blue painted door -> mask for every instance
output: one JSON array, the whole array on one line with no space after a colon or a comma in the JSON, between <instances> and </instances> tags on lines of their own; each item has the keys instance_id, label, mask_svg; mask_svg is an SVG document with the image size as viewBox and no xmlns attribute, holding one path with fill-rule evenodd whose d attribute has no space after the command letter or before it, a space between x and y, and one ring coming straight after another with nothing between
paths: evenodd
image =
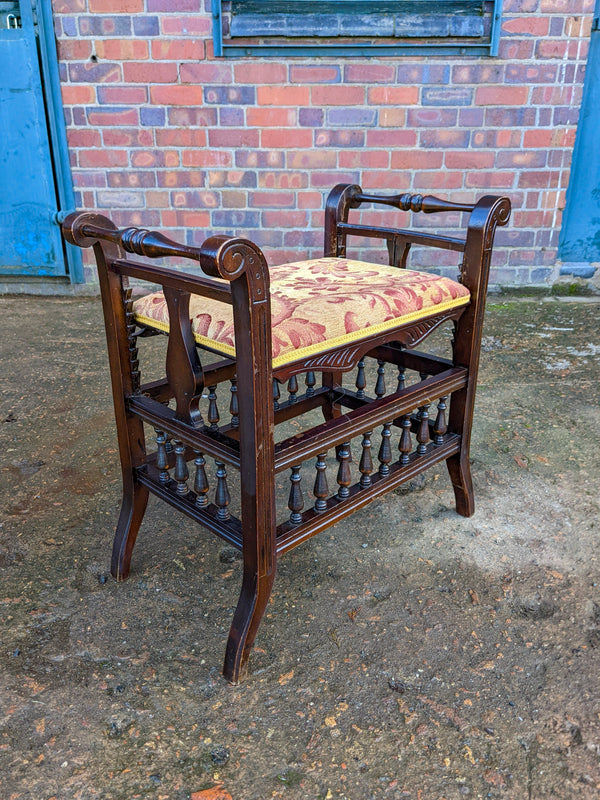
<instances>
[{"instance_id":1,"label":"blue painted door","mask_svg":"<svg viewBox=\"0 0 600 800\"><path fill-rule=\"evenodd\" d=\"M589 54L586 69L582 103L573 157L573 161L559 245L559 257L566 262L588 262L600 261L600 148L599 144L600 114L600 0L596 0Z\"/></svg>"},{"instance_id":2,"label":"blue painted door","mask_svg":"<svg viewBox=\"0 0 600 800\"><path fill-rule=\"evenodd\" d=\"M11 275L34 276L65 275L65 258L58 226L55 220L58 204L44 98L31 0L19 2L0 2L0 277Z\"/></svg>"}]
</instances>

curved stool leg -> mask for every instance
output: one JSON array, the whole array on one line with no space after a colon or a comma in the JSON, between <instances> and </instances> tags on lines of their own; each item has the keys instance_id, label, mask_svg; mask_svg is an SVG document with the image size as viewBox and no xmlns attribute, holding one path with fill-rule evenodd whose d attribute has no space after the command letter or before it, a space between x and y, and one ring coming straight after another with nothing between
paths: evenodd
<instances>
[{"instance_id":1,"label":"curved stool leg","mask_svg":"<svg viewBox=\"0 0 600 800\"><path fill-rule=\"evenodd\" d=\"M149 493L148 489L134 480L124 482L122 506L114 538L111 565L111 573L117 581L122 581L128 577L132 553L140 526L146 509Z\"/></svg>"},{"instance_id":2,"label":"curved stool leg","mask_svg":"<svg viewBox=\"0 0 600 800\"><path fill-rule=\"evenodd\" d=\"M244 677L250 652L260 623L265 611L272 589L275 576L275 569L270 573L259 577L254 570L245 566L241 592L232 622L226 649L223 671L224 676L232 683L237 683Z\"/></svg>"},{"instance_id":3,"label":"curved stool leg","mask_svg":"<svg viewBox=\"0 0 600 800\"><path fill-rule=\"evenodd\" d=\"M475 510L474 503L474 496L471 472L468 453L459 452L446 460L447 466L454 490L457 513L463 516L468 517L472 516Z\"/></svg>"}]
</instances>

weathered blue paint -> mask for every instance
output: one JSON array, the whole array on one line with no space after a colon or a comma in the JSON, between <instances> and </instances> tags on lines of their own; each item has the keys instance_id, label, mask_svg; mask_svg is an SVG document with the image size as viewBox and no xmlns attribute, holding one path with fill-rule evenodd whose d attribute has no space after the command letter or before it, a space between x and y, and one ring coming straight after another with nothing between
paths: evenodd
<instances>
[{"instance_id":1,"label":"weathered blue paint","mask_svg":"<svg viewBox=\"0 0 600 800\"><path fill-rule=\"evenodd\" d=\"M598 144L598 130L600 125L600 26L598 22L600 15L600 0L596 0L595 15L586 70L582 103L578 125L570 180L567 193L565 210L559 244L559 258L566 262L600 262L600 148Z\"/></svg>"},{"instance_id":2,"label":"weathered blue paint","mask_svg":"<svg viewBox=\"0 0 600 800\"><path fill-rule=\"evenodd\" d=\"M2 136L2 146L0 150L0 276L17 275L55 276L65 274L65 262L62 240L55 219L58 208L58 199L53 173L50 143L32 10L29 0L22 0L20 10L21 27L17 28L0 25L0 129Z\"/></svg>"},{"instance_id":3,"label":"weathered blue paint","mask_svg":"<svg viewBox=\"0 0 600 800\"><path fill-rule=\"evenodd\" d=\"M222 0L212 0L214 53L218 56L361 56L365 57L398 54L448 54L497 55L502 12L502 0L444 0L435 3L430 0L292 0L231 0L229 14L223 15ZM331 40L341 36L355 41L337 44Z\"/></svg>"}]
</instances>

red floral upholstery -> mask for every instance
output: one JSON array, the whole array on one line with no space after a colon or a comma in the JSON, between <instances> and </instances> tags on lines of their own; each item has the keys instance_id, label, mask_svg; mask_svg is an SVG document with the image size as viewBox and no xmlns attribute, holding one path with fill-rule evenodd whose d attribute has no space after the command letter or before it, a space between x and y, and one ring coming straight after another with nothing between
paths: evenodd
<instances>
[{"instance_id":1,"label":"red floral upholstery","mask_svg":"<svg viewBox=\"0 0 600 800\"><path fill-rule=\"evenodd\" d=\"M272 267L269 272L271 291L273 354L273 367L279 367L291 361L358 340L366 333L378 333L469 302L469 291L462 285L449 279L427 273L339 258L321 258ZM190 304L193 334L199 344L226 356L236 355L232 309L228 304L193 295ZM136 322L165 331L169 329L168 311L162 291L138 299L134 304Z\"/></svg>"}]
</instances>

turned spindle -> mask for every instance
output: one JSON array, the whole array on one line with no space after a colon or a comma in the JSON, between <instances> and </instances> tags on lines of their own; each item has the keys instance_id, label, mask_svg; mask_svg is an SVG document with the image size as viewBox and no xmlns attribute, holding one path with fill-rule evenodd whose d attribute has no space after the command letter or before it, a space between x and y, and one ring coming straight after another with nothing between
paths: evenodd
<instances>
[{"instance_id":1,"label":"turned spindle","mask_svg":"<svg viewBox=\"0 0 600 800\"><path fill-rule=\"evenodd\" d=\"M274 378L273 381L273 397L274 409L277 410L280 408L279 399L280 401L280 390L279 381Z\"/></svg>"},{"instance_id":2,"label":"turned spindle","mask_svg":"<svg viewBox=\"0 0 600 800\"><path fill-rule=\"evenodd\" d=\"M429 413L428 415L429 404L419 407L417 418L419 422L416 436L418 444L417 449L417 454L422 455L427 452L427 445L429 441Z\"/></svg>"},{"instance_id":3,"label":"turned spindle","mask_svg":"<svg viewBox=\"0 0 600 800\"><path fill-rule=\"evenodd\" d=\"M401 426L402 430L399 442L400 459L399 460L402 465L408 464L410 460L410 454L412 450L411 427L411 418L408 413L401 418Z\"/></svg>"},{"instance_id":4,"label":"turned spindle","mask_svg":"<svg viewBox=\"0 0 600 800\"><path fill-rule=\"evenodd\" d=\"M315 392L316 378L314 371L308 371L305 378L306 390L306 396L309 397L313 396Z\"/></svg>"},{"instance_id":5,"label":"turned spindle","mask_svg":"<svg viewBox=\"0 0 600 800\"><path fill-rule=\"evenodd\" d=\"M209 391L208 397L209 401L209 405L207 417L211 431L218 431L218 424L220 420L220 416L217 405L216 389L216 385L208 387Z\"/></svg>"},{"instance_id":6,"label":"turned spindle","mask_svg":"<svg viewBox=\"0 0 600 800\"><path fill-rule=\"evenodd\" d=\"M406 368L402 367L403 366L398 366L397 391L400 391L404 389L406 385Z\"/></svg>"},{"instance_id":7,"label":"turned spindle","mask_svg":"<svg viewBox=\"0 0 600 800\"><path fill-rule=\"evenodd\" d=\"M290 478L291 484L288 503L288 507L291 511L290 518L290 523L295 524L299 524L302 520L302 516L301 512L304 506L304 502L302 492L300 485L301 478L300 473L301 465L291 467L291 476Z\"/></svg>"},{"instance_id":8,"label":"turned spindle","mask_svg":"<svg viewBox=\"0 0 600 800\"><path fill-rule=\"evenodd\" d=\"M322 512L326 510L327 506L327 499L329 491L326 473L326 453L317 455L315 484L314 484L313 493L315 497L314 509L318 512Z\"/></svg>"},{"instance_id":9,"label":"turned spindle","mask_svg":"<svg viewBox=\"0 0 600 800\"><path fill-rule=\"evenodd\" d=\"M298 388L298 380L296 375L292 375L289 380L287 389L288 391L288 399L290 403L294 403L297 398Z\"/></svg>"},{"instance_id":10,"label":"turned spindle","mask_svg":"<svg viewBox=\"0 0 600 800\"><path fill-rule=\"evenodd\" d=\"M239 427L239 406L237 382L237 377L233 377L231 380L231 384L230 393L231 393L229 410L231 417L231 426L235 428Z\"/></svg>"},{"instance_id":11,"label":"turned spindle","mask_svg":"<svg viewBox=\"0 0 600 800\"><path fill-rule=\"evenodd\" d=\"M350 461L351 457L350 448L350 442L340 445L338 452L339 468L338 466L337 481L339 487L337 495L339 499L343 499L349 496L350 492L349 488L352 478L351 479Z\"/></svg>"},{"instance_id":12,"label":"turned spindle","mask_svg":"<svg viewBox=\"0 0 600 800\"><path fill-rule=\"evenodd\" d=\"M357 373L355 385L357 390L356 394L357 398L361 399L365 399L365 389L367 384L366 380L365 369L365 363L363 358L358 362L357 369Z\"/></svg>"},{"instance_id":13,"label":"turned spindle","mask_svg":"<svg viewBox=\"0 0 600 800\"><path fill-rule=\"evenodd\" d=\"M361 474L360 485L363 488L368 488L372 483L371 474L373 471L373 464L371 452L371 439L372 431L363 433L361 458L359 465L359 470Z\"/></svg>"},{"instance_id":14,"label":"turned spindle","mask_svg":"<svg viewBox=\"0 0 600 800\"><path fill-rule=\"evenodd\" d=\"M162 483L167 483L170 479L168 467L167 437L165 432L155 428L156 434L157 453L156 460L156 465L159 472L159 481Z\"/></svg>"},{"instance_id":15,"label":"turned spindle","mask_svg":"<svg viewBox=\"0 0 600 800\"><path fill-rule=\"evenodd\" d=\"M175 441L174 445L175 459L174 479L176 483L176 492L179 494L187 494L189 490L188 489L187 480L189 476L189 472L185 458L185 445L180 441Z\"/></svg>"},{"instance_id":16,"label":"turned spindle","mask_svg":"<svg viewBox=\"0 0 600 800\"><path fill-rule=\"evenodd\" d=\"M377 378L376 383L375 390L375 394L378 399L384 396L386 392L385 373L385 362L381 360L378 360Z\"/></svg>"},{"instance_id":17,"label":"turned spindle","mask_svg":"<svg viewBox=\"0 0 600 800\"><path fill-rule=\"evenodd\" d=\"M433 428L433 444L438 445L443 444L444 436L447 432L446 411L447 406L446 401L449 396L445 396L440 399L437 408L437 414Z\"/></svg>"},{"instance_id":18,"label":"turned spindle","mask_svg":"<svg viewBox=\"0 0 600 800\"><path fill-rule=\"evenodd\" d=\"M379 474L384 477L390 474L390 463L392 460L392 453L390 440L391 436L391 429L392 423L384 423L381 435L382 437L378 455L378 459L380 463Z\"/></svg>"},{"instance_id":19,"label":"turned spindle","mask_svg":"<svg viewBox=\"0 0 600 800\"><path fill-rule=\"evenodd\" d=\"M216 515L219 520L225 521L229 519L230 515L228 508L231 499L226 480L227 474L225 466L222 462L215 462L217 468L216 472L217 484L215 495L215 504L217 507L217 513Z\"/></svg>"},{"instance_id":20,"label":"turned spindle","mask_svg":"<svg viewBox=\"0 0 600 800\"><path fill-rule=\"evenodd\" d=\"M196 456L194 462L196 468L194 484L194 491L197 495L195 503L196 506L201 508L207 506L208 504L207 492L209 491L209 485L206 473L205 466L206 462L203 453L196 451L195 454Z\"/></svg>"}]
</instances>

